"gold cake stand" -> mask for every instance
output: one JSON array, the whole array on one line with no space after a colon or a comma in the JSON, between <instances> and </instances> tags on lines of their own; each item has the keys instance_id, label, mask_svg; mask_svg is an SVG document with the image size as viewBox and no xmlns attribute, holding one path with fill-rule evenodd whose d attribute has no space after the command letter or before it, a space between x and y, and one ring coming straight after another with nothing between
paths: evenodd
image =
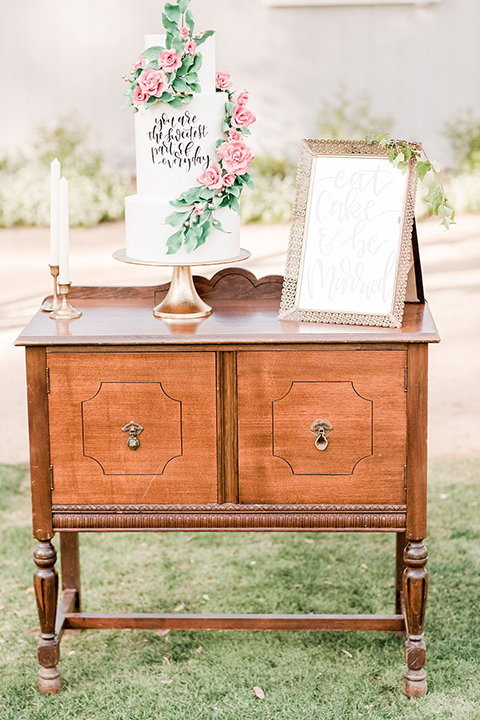
<instances>
[{"instance_id":1,"label":"gold cake stand","mask_svg":"<svg viewBox=\"0 0 480 720\"><path fill-rule=\"evenodd\" d=\"M191 272L191 267L223 265L241 262L249 258L252 254L243 248L238 256L219 261L201 262L193 262L183 265L166 262L153 262L134 259L128 257L124 248L113 253L113 258L118 261L126 263L146 266L173 267L172 279L167 295L163 301L153 309L153 316L167 320L192 320L207 317L212 313L212 308L200 298L194 284Z\"/></svg>"}]
</instances>

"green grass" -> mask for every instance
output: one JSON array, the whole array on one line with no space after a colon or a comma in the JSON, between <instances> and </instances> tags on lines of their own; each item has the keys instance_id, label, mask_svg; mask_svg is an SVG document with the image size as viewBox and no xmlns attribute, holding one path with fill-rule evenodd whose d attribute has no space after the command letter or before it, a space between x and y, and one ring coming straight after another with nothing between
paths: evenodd
<instances>
[{"instance_id":1,"label":"green grass","mask_svg":"<svg viewBox=\"0 0 480 720\"><path fill-rule=\"evenodd\" d=\"M421 700L408 700L402 695L403 640L387 633L172 632L162 638L153 631L90 631L65 635L62 642L62 693L44 697L37 692L36 646L38 621L31 586L33 546L30 529L28 474L24 468L0 466L0 625L0 720L258 720L347 720L362 717L368 720L450 719L477 720L480 716L480 487L480 461L435 461L430 472L429 554L430 588L426 626L429 694ZM394 535L365 534L215 534L199 533L187 543L188 533L94 534L81 536L83 602L85 611L131 611L170 612L182 602L189 612L393 612L394 586ZM265 691L265 700L256 699L252 688L258 685Z\"/></svg>"}]
</instances>

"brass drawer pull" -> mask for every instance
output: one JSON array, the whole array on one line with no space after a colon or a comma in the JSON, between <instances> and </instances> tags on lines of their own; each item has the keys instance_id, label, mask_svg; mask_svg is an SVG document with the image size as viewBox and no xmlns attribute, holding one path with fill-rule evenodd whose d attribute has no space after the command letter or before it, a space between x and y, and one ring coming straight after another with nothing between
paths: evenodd
<instances>
[{"instance_id":1,"label":"brass drawer pull","mask_svg":"<svg viewBox=\"0 0 480 720\"><path fill-rule=\"evenodd\" d=\"M138 449L140 445L140 442L137 436L145 429L141 426L133 421L129 421L121 430L129 436L127 443L129 449L134 451Z\"/></svg>"},{"instance_id":2,"label":"brass drawer pull","mask_svg":"<svg viewBox=\"0 0 480 720\"><path fill-rule=\"evenodd\" d=\"M328 421L324 420L316 420L311 427L311 432L315 435L317 435L315 442L317 449L322 451L326 449L328 445L327 437L333 429L332 425Z\"/></svg>"}]
</instances>

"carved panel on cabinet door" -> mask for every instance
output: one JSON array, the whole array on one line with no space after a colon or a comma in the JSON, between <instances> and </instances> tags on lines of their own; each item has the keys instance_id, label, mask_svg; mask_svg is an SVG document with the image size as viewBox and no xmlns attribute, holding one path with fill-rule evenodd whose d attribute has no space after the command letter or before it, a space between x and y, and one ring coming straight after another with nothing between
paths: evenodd
<instances>
[{"instance_id":1,"label":"carved panel on cabinet door","mask_svg":"<svg viewBox=\"0 0 480 720\"><path fill-rule=\"evenodd\" d=\"M84 455L97 462L105 475L123 474L128 475L146 475L163 474L166 466L171 460L182 455L182 403L167 394L160 383L106 383L102 382L96 394L91 398L82 402L83 444ZM131 420L141 426L141 432L138 436L138 448L133 450L129 447L124 428Z\"/></svg>"},{"instance_id":2,"label":"carved panel on cabinet door","mask_svg":"<svg viewBox=\"0 0 480 720\"><path fill-rule=\"evenodd\" d=\"M287 393L281 398L272 402L272 435L273 455L285 461L294 475L351 475L359 462L373 454L373 401L363 397L357 392L352 382L293 381ZM328 422L332 428L328 436L328 443L324 450L319 450L314 442L316 437L311 428L319 418Z\"/></svg>"},{"instance_id":3,"label":"carved panel on cabinet door","mask_svg":"<svg viewBox=\"0 0 480 720\"><path fill-rule=\"evenodd\" d=\"M53 502L78 504L195 503L217 503L216 391L215 352L206 351L164 352L80 352L50 353L47 358L50 373L49 416L51 459L53 470Z\"/></svg>"},{"instance_id":4,"label":"carved panel on cabinet door","mask_svg":"<svg viewBox=\"0 0 480 720\"><path fill-rule=\"evenodd\" d=\"M404 471L406 460L406 396L404 384L405 350L328 351L238 352L238 389L239 498L241 503L384 503L400 504L405 502ZM323 430L324 440L317 434Z\"/></svg>"}]
</instances>

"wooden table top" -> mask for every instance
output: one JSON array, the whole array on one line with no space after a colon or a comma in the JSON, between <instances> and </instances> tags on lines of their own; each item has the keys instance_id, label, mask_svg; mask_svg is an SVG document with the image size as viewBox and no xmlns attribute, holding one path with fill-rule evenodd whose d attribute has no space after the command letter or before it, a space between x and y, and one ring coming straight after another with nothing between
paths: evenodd
<instances>
[{"instance_id":1,"label":"wooden table top","mask_svg":"<svg viewBox=\"0 0 480 720\"><path fill-rule=\"evenodd\" d=\"M166 296L169 284L153 287L72 287L70 302L84 314L81 318L70 321L51 320L49 314L39 310L14 343L19 346L126 345L287 344L329 344L362 343L383 344L439 342L439 336L427 303L406 303L402 328L387 328L302 322L280 321L278 317L283 279L279 276L269 276L258 280L248 271L236 267L218 272L211 280L200 277L194 278L199 295L213 307L213 315L197 321L164 321L153 317L152 309Z\"/></svg>"}]
</instances>

